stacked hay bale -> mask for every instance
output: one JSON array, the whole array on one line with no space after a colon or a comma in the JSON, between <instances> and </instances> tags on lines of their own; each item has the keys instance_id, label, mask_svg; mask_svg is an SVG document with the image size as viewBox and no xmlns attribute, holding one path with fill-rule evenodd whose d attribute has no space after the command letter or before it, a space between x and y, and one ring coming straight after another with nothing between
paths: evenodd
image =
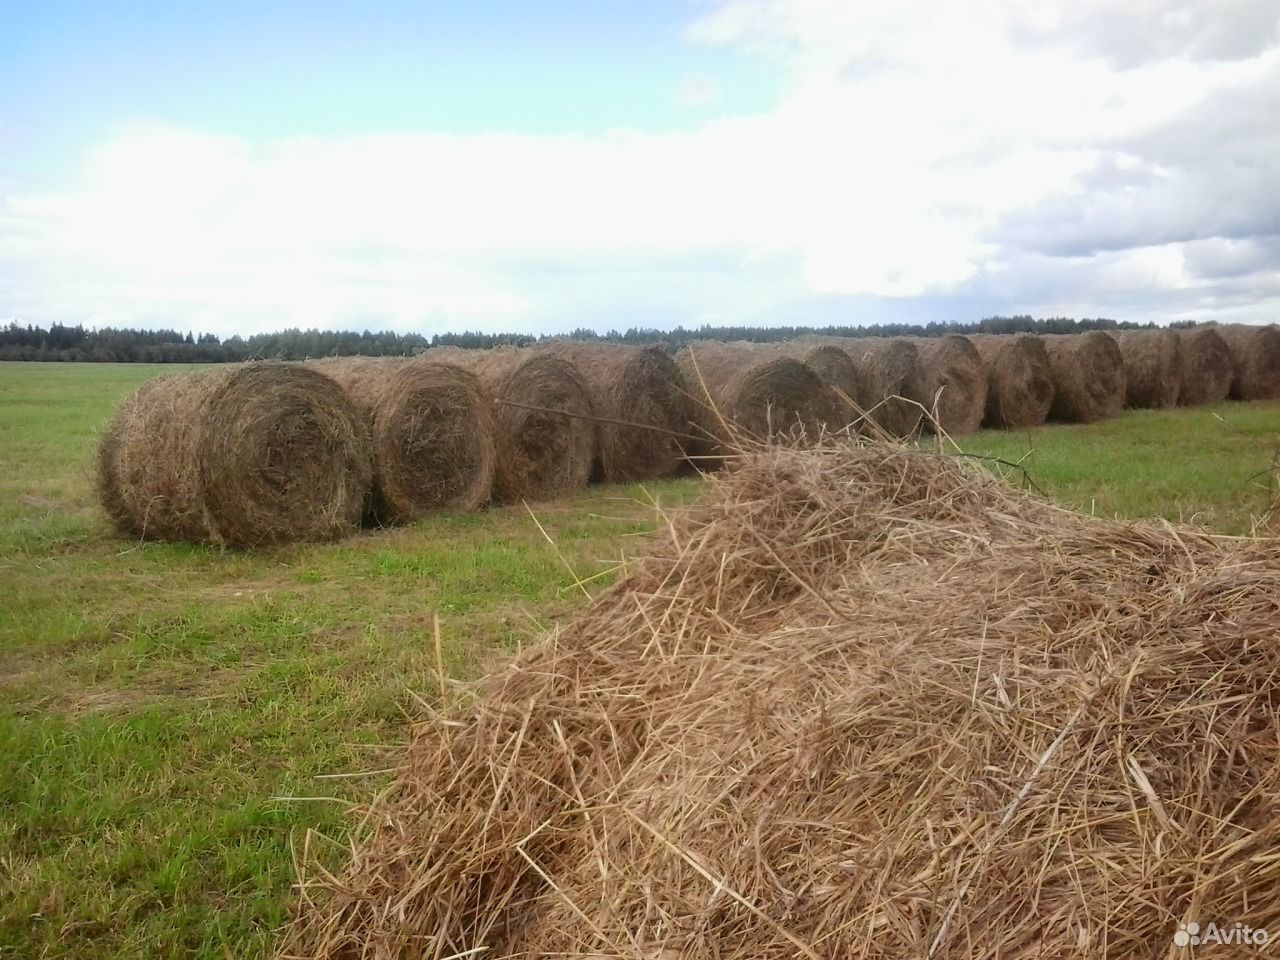
<instances>
[{"instance_id":1,"label":"stacked hay bale","mask_svg":"<svg viewBox=\"0 0 1280 960\"><path fill-rule=\"evenodd\" d=\"M590 478L596 454L596 430L590 392L576 365L546 352L504 347L491 350L434 349L425 354L428 358L453 363L468 369L478 378L493 404L496 458L493 486L493 498L501 502L548 499L584 486Z\"/></svg>"},{"instance_id":2,"label":"stacked hay bale","mask_svg":"<svg viewBox=\"0 0 1280 960\"><path fill-rule=\"evenodd\" d=\"M1044 424L1053 401L1054 385L1048 354L1042 340L1030 334L980 335L969 337L981 358L988 385L983 425L993 428L1025 428Z\"/></svg>"},{"instance_id":3,"label":"stacked hay bale","mask_svg":"<svg viewBox=\"0 0 1280 960\"><path fill-rule=\"evenodd\" d=\"M587 385L597 420L597 452L594 476L608 482L624 482L673 476L685 466L685 448L692 440L689 426L694 410L691 392L674 360L660 348L562 340L542 348L574 365Z\"/></svg>"},{"instance_id":4,"label":"stacked hay bale","mask_svg":"<svg viewBox=\"0 0 1280 960\"><path fill-rule=\"evenodd\" d=\"M1180 334L1168 328L1155 330L1120 331L1116 336L1124 364L1126 387L1126 406L1133 408L1167 408L1177 404L1185 375Z\"/></svg>"},{"instance_id":5,"label":"stacked hay bale","mask_svg":"<svg viewBox=\"0 0 1280 960\"><path fill-rule=\"evenodd\" d=\"M834 392L840 412L837 422L828 425L835 432L856 432L862 420L860 399L865 392L855 365L849 354L838 345L818 341L813 337L783 343L761 345L765 351L771 349L780 355L790 356L803 362L816 372L819 376Z\"/></svg>"},{"instance_id":6,"label":"stacked hay bale","mask_svg":"<svg viewBox=\"0 0 1280 960\"><path fill-rule=\"evenodd\" d=\"M1231 325L1215 328L1230 350L1233 363L1233 374L1229 394L1230 398L1242 401L1280 399L1280 327Z\"/></svg>"},{"instance_id":7,"label":"stacked hay bale","mask_svg":"<svg viewBox=\"0 0 1280 960\"><path fill-rule=\"evenodd\" d=\"M782 436L803 436L812 442L842 421L838 397L814 370L802 361L747 343L725 343L702 341L682 349L675 359L696 401L693 432L708 439L698 453L705 456L723 456L733 448L737 439L769 440Z\"/></svg>"},{"instance_id":8,"label":"stacked hay bale","mask_svg":"<svg viewBox=\"0 0 1280 960\"><path fill-rule=\"evenodd\" d=\"M422 357L414 359L388 358L344 358L312 362L311 366L338 382L367 418L372 442L374 479L369 514L378 523L411 522L439 509L472 510L488 500L492 487L495 455L493 421L489 402L476 376L459 366Z\"/></svg>"},{"instance_id":9,"label":"stacked hay bale","mask_svg":"<svg viewBox=\"0 0 1280 960\"><path fill-rule=\"evenodd\" d=\"M949 335L938 338L922 338L917 341L921 368L921 402L929 413L929 420L936 429L948 435L961 435L975 432L980 428L986 407L988 385L982 358L968 337L957 335Z\"/></svg>"},{"instance_id":10,"label":"stacked hay bale","mask_svg":"<svg viewBox=\"0 0 1280 960\"><path fill-rule=\"evenodd\" d=\"M903 338L831 338L831 342L845 350L853 362L859 385L858 404L878 427L891 437L905 438L915 433L919 427L923 413L920 405L923 378L919 350L913 341Z\"/></svg>"},{"instance_id":11,"label":"stacked hay bale","mask_svg":"<svg viewBox=\"0 0 1280 960\"><path fill-rule=\"evenodd\" d=\"M1184 405L1200 405L1220 402L1227 399L1235 373L1235 365L1230 348L1216 329L1211 326L1179 331L1182 348L1184 377L1179 393L1179 404Z\"/></svg>"},{"instance_id":12,"label":"stacked hay bale","mask_svg":"<svg viewBox=\"0 0 1280 960\"><path fill-rule=\"evenodd\" d=\"M1164 953L1180 923L1223 917L1257 930L1280 930L1279 822L1271 799L1280 795L1280 740L1273 733L1280 692L1280 646L1273 642L1280 601L1280 562L1273 545L1084 517L1024 496L965 461L886 446L764 451L716 479L706 502L673 518L670 531L580 618L497 672L470 698L420 727L392 785L360 817L371 832L336 876L322 868L302 877L305 896L282 958L398 957L876 958L1145 957Z\"/></svg>"},{"instance_id":13,"label":"stacked hay bale","mask_svg":"<svg viewBox=\"0 0 1280 960\"><path fill-rule=\"evenodd\" d=\"M353 530L359 522L371 482L371 449L366 423L335 381L302 366L263 362L179 375L148 382L122 405L102 437L98 457L98 484L103 505L121 531L148 539L205 542L244 547L336 538Z\"/></svg>"},{"instance_id":14,"label":"stacked hay bale","mask_svg":"<svg viewBox=\"0 0 1280 960\"><path fill-rule=\"evenodd\" d=\"M1123 357L1114 338L1100 331L1091 331L1083 334L1051 335L1043 337L1054 381L1054 399L1049 412L1050 419L1070 423L1088 423L1117 415L1123 411L1126 393L1126 384Z\"/></svg>"}]
</instances>

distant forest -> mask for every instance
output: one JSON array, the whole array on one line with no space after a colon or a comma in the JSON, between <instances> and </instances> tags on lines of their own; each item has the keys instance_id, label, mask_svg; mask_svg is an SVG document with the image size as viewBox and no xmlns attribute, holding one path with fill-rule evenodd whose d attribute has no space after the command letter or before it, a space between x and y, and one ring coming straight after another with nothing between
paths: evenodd
<instances>
[{"instance_id":1,"label":"distant forest","mask_svg":"<svg viewBox=\"0 0 1280 960\"><path fill-rule=\"evenodd\" d=\"M488 348L503 345L524 346L560 337L468 332L427 336L384 331L364 333L290 329L275 333L222 339L211 333L195 334L169 330L97 329L53 324L48 330L14 322L0 329L0 361L46 361L210 363L266 359L296 360L332 356L411 356L432 347ZM674 349L694 340L706 339L772 342L813 334L832 336L939 336L955 333L1070 333L1101 329L1132 329L1147 326L1101 318L1076 320L1067 318L1035 319L1029 316L993 317L972 323L886 324L814 328L803 326L752 327L740 326L677 328L670 331L636 328L602 334L589 330L575 330L568 338L635 344L658 344Z\"/></svg>"}]
</instances>

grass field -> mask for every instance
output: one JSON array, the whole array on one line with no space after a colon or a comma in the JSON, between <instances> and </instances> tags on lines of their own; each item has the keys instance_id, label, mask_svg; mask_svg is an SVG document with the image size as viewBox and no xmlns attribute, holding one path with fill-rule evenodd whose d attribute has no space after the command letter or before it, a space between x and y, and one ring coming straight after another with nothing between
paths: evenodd
<instances>
[{"instance_id":1,"label":"grass field","mask_svg":"<svg viewBox=\"0 0 1280 960\"><path fill-rule=\"evenodd\" d=\"M531 509L556 544L553 549L523 507L440 517L406 528L370 532L338 544L302 546L248 554L181 545L139 544L113 536L95 504L90 471L96 431L129 389L170 367L51 364L0 364L0 730L0 957L262 956L287 914L293 870L290 846L309 826L341 839L344 804L376 789L387 746L403 741L414 696L438 696L431 614L441 617L445 669L463 679L587 602L567 567L597 590L655 521L650 498L670 507L697 495L696 479L628 487L601 487ZM1224 532L1244 532L1269 503L1268 471L1280 441L1280 403L1135 413L1101 424L966 438L965 450L1023 462L1032 481L1052 495L1096 513L1190 519Z\"/></svg>"}]
</instances>

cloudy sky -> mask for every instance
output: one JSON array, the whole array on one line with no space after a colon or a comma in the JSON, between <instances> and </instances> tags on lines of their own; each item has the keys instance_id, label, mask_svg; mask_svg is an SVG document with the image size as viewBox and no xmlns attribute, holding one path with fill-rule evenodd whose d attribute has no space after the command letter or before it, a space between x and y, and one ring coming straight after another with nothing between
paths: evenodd
<instances>
[{"instance_id":1,"label":"cloudy sky","mask_svg":"<svg viewBox=\"0 0 1280 960\"><path fill-rule=\"evenodd\" d=\"M229 334L302 326L355 329L531 331L711 323L842 323L976 319L993 313L1264 322L1280 320L1280 5L1273 0L897 0L690 0L424 3L228 2L213 4L7 1L0 53L0 321L168 326Z\"/></svg>"}]
</instances>

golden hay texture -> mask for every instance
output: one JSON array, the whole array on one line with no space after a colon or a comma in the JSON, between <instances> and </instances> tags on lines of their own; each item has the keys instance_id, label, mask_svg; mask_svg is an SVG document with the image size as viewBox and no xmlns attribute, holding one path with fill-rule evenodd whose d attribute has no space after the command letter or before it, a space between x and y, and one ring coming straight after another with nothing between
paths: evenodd
<instances>
[{"instance_id":1,"label":"golden hay texture","mask_svg":"<svg viewBox=\"0 0 1280 960\"><path fill-rule=\"evenodd\" d=\"M909 437L919 428L923 413L918 403L922 395L922 373L919 352L914 342L903 338L830 338L829 342L836 344L847 352L854 364L860 386L859 404L882 430L894 437Z\"/></svg>"},{"instance_id":2,"label":"golden hay texture","mask_svg":"<svg viewBox=\"0 0 1280 960\"><path fill-rule=\"evenodd\" d=\"M920 338L916 341L920 359L921 373L920 402L930 413L930 421L936 422L938 429L952 436L976 432L980 428L985 411L988 386L982 359L969 338L959 335L949 335L938 338Z\"/></svg>"},{"instance_id":3,"label":"golden hay texture","mask_svg":"<svg viewBox=\"0 0 1280 960\"><path fill-rule=\"evenodd\" d=\"M357 409L333 380L303 366L263 362L167 377L146 384L122 404L101 439L98 461L98 484L103 505L123 532L149 539L202 541L244 547L339 537L357 527L371 483L371 451L366 425Z\"/></svg>"},{"instance_id":4,"label":"golden hay texture","mask_svg":"<svg viewBox=\"0 0 1280 960\"><path fill-rule=\"evenodd\" d=\"M1215 328L1230 349L1233 361L1233 377L1229 394L1232 399L1247 401L1280 398L1280 328L1275 325L1259 326L1229 325Z\"/></svg>"},{"instance_id":5,"label":"golden hay texture","mask_svg":"<svg viewBox=\"0 0 1280 960\"><path fill-rule=\"evenodd\" d=\"M1044 423L1053 400L1054 386L1048 355L1042 340L1030 334L978 335L969 338L980 355L988 382L987 399L983 422L985 426L995 428L1023 428L1037 426Z\"/></svg>"},{"instance_id":6,"label":"golden hay texture","mask_svg":"<svg viewBox=\"0 0 1280 960\"><path fill-rule=\"evenodd\" d=\"M493 402L496 456L493 490L494 499L502 502L549 499L585 485L590 478L596 454L596 432L593 406L587 385L576 365L545 352L505 347L491 350L433 349L425 357L455 363L475 373Z\"/></svg>"},{"instance_id":7,"label":"golden hay texture","mask_svg":"<svg viewBox=\"0 0 1280 960\"><path fill-rule=\"evenodd\" d=\"M340 358L312 362L311 366L337 381L366 416L372 439L374 479L370 508L371 518L381 523L411 522L439 509L472 510L488 500L492 489L495 454L491 406L475 375L459 366L421 357L413 359L391 358Z\"/></svg>"},{"instance_id":8,"label":"golden hay texture","mask_svg":"<svg viewBox=\"0 0 1280 960\"><path fill-rule=\"evenodd\" d=\"M1231 350L1216 328L1211 326L1178 331L1182 345L1184 378L1179 395L1179 404L1184 405L1199 405L1220 402L1228 397L1234 375L1235 369Z\"/></svg>"},{"instance_id":9,"label":"golden hay texture","mask_svg":"<svg viewBox=\"0 0 1280 960\"><path fill-rule=\"evenodd\" d=\"M557 341L543 348L575 365L589 387L597 421L597 458L594 475L607 482L624 482L673 476L686 466L685 446L692 442L689 425L694 413L692 395L674 360L660 348L574 341Z\"/></svg>"},{"instance_id":10,"label":"golden hay texture","mask_svg":"<svg viewBox=\"0 0 1280 960\"><path fill-rule=\"evenodd\" d=\"M380 960L469 956L761 960L792 958L1163 958L1180 922L1210 919L1280 929L1280 817L1280 715L1280 557L1272 544L1214 538L1188 529L1093 520L1028 498L966 461L881 445L803 451L767 450L720 476L706 501L678 515L650 552L582 616L487 679L472 698L420 725L391 786L372 805L344 870L307 875L298 917L280 956Z\"/></svg>"},{"instance_id":11,"label":"golden hay texture","mask_svg":"<svg viewBox=\"0 0 1280 960\"><path fill-rule=\"evenodd\" d=\"M1126 406L1133 408L1167 408L1177 404L1184 377L1181 337L1175 329L1120 331L1114 335L1120 347L1125 369L1126 389Z\"/></svg>"},{"instance_id":12,"label":"golden hay texture","mask_svg":"<svg viewBox=\"0 0 1280 960\"><path fill-rule=\"evenodd\" d=\"M695 399L695 417L692 433L709 439L698 451L711 455L723 455L722 443L731 445L740 437L763 440L800 432L812 442L826 430L842 427L840 403L832 390L813 369L800 361L750 343L700 341L681 350L675 359Z\"/></svg>"},{"instance_id":13,"label":"golden hay texture","mask_svg":"<svg viewBox=\"0 0 1280 960\"><path fill-rule=\"evenodd\" d=\"M1100 331L1091 331L1083 334L1049 335L1043 337L1054 381L1054 399L1048 416L1053 420L1071 423L1087 423L1118 415L1123 410L1126 393L1126 384L1123 357L1114 338Z\"/></svg>"}]
</instances>

